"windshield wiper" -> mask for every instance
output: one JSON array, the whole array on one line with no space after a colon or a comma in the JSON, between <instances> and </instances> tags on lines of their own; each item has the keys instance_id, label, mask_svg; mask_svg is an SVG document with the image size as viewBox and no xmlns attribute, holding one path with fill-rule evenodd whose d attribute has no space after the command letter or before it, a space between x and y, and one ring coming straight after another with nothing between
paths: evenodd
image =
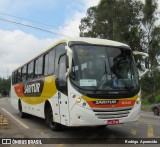
<instances>
[{"instance_id":1,"label":"windshield wiper","mask_svg":"<svg viewBox=\"0 0 160 147\"><path fill-rule=\"evenodd\" d=\"M99 83L95 89L94 90L94 91L98 91L103 82L107 80L105 79L104 78L108 75L107 72L105 72L102 77Z\"/></svg>"},{"instance_id":2,"label":"windshield wiper","mask_svg":"<svg viewBox=\"0 0 160 147\"><path fill-rule=\"evenodd\" d=\"M110 75L110 71L111 70L107 69L106 61L104 61L105 63L105 71L99 83L95 89L94 90L94 91L98 91L104 80L105 82L106 80L107 79L103 79L108 75Z\"/></svg>"}]
</instances>

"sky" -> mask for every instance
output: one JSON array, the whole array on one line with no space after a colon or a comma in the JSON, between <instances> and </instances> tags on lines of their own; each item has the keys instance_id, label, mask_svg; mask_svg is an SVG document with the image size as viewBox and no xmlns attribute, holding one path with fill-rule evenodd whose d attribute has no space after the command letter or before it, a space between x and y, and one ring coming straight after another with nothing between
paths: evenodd
<instances>
[{"instance_id":1,"label":"sky","mask_svg":"<svg viewBox=\"0 0 160 147\"><path fill-rule=\"evenodd\" d=\"M53 44L57 41L68 36L73 37L79 37L79 26L81 18L85 17L88 7L94 6L98 4L99 0L40 0L0 0L0 78L6 78L10 76L13 70L22 65L34 57L42 52ZM65 36L61 36L53 33L49 33L31 28L8 22L8 20L34 26L40 28L54 32Z\"/></svg>"},{"instance_id":2,"label":"sky","mask_svg":"<svg viewBox=\"0 0 160 147\"><path fill-rule=\"evenodd\" d=\"M11 75L12 71L28 61L49 47L57 41L68 36L71 37L79 37L79 27L81 19L86 16L87 10L89 7L94 6L98 4L100 0L0 0L0 78L7 78ZM50 31L50 33L27 27L20 25L12 23L16 22L36 27L46 30ZM160 0L158 0L159 5L160 7ZM13 21L11 22L7 21Z\"/></svg>"}]
</instances>

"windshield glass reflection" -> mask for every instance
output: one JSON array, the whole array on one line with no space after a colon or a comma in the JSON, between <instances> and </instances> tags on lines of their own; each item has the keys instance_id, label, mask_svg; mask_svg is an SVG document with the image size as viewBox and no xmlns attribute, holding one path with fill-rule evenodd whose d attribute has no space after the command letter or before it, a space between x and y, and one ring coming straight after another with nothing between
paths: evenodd
<instances>
[{"instance_id":1,"label":"windshield glass reflection","mask_svg":"<svg viewBox=\"0 0 160 147\"><path fill-rule=\"evenodd\" d=\"M71 81L78 87L82 89L89 90L112 90L116 89L116 90L120 89L121 90L125 89L126 90L138 87L139 86L138 77L138 73L130 50L128 49L112 47L101 46L93 45L75 45L71 47L73 51L73 60L71 77Z\"/></svg>"}]
</instances>

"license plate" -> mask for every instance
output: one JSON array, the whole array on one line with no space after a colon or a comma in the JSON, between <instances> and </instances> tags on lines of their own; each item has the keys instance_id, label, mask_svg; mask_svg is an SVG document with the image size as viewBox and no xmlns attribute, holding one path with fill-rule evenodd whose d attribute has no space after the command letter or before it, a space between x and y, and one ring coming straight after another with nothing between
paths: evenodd
<instances>
[{"instance_id":1,"label":"license plate","mask_svg":"<svg viewBox=\"0 0 160 147\"><path fill-rule=\"evenodd\" d=\"M108 120L107 125L110 125L119 124L119 120Z\"/></svg>"}]
</instances>

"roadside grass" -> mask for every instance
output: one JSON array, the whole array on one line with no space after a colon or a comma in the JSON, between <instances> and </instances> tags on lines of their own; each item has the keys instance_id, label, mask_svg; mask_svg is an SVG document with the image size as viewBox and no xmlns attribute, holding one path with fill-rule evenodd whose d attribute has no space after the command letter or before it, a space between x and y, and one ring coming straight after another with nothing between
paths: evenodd
<instances>
[{"instance_id":1,"label":"roadside grass","mask_svg":"<svg viewBox=\"0 0 160 147\"><path fill-rule=\"evenodd\" d=\"M144 111L151 111L151 106L153 105L146 100L148 99L142 99L142 105L141 109Z\"/></svg>"},{"instance_id":2,"label":"roadside grass","mask_svg":"<svg viewBox=\"0 0 160 147\"><path fill-rule=\"evenodd\" d=\"M140 108L144 111L151 111L151 104L143 104L142 102L142 107Z\"/></svg>"},{"instance_id":3,"label":"roadside grass","mask_svg":"<svg viewBox=\"0 0 160 147\"><path fill-rule=\"evenodd\" d=\"M151 111L151 108L152 104L159 103L160 103L160 93L159 92L155 92L157 93L154 93L147 95L146 96L142 98L142 108L140 108L144 111Z\"/></svg>"}]
</instances>

